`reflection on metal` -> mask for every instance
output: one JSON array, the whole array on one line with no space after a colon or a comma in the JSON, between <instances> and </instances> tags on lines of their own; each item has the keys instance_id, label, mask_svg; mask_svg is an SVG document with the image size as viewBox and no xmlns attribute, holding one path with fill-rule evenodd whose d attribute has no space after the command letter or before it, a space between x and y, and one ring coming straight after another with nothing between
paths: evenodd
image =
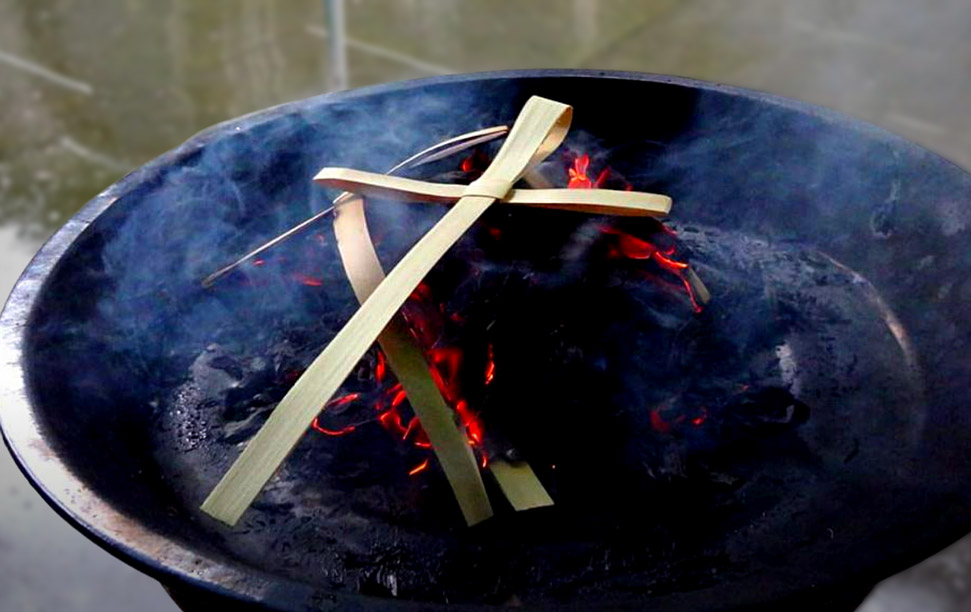
<instances>
[{"instance_id":1,"label":"reflection on metal","mask_svg":"<svg viewBox=\"0 0 971 612\"><path fill-rule=\"evenodd\" d=\"M835 266L851 275L854 282L863 288L864 293L881 317L900 348L909 372L916 387L920 394L920 405L925 404L923 378L919 362L908 333L900 320L870 281L854 270L843 264L827 254L820 251L820 254ZM913 425L911 443L918 443L923 432L926 418L926 411L922 409L912 410Z\"/></svg>"},{"instance_id":2,"label":"reflection on metal","mask_svg":"<svg viewBox=\"0 0 971 612\"><path fill-rule=\"evenodd\" d=\"M835 266L851 275L854 281L863 288L866 295L878 312L901 349L903 355L908 367L916 376L920 376L919 364L908 333L897 316L875 288L870 281L854 270L825 253L820 253Z\"/></svg>"},{"instance_id":3,"label":"reflection on metal","mask_svg":"<svg viewBox=\"0 0 971 612\"><path fill-rule=\"evenodd\" d=\"M334 34L329 37L330 71L330 90L335 91L341 91L349 88L349 75L346 51L346 25L344 0L324 0L325 15L330 31Z\"/></svg>"},{"instance_id":4,"label":"reflection on metal","mask_svg":"<svg viewBox=\"0 0 971 612\"><path fill-rule=\"evenodd\" d=\"M345 39L347 47L411 67L423 72L435 75L453 74L460 71L448 67L435 64L377 45L346 36ZM326 39L330 36L328 31L318 26L310 25L305 28L308 34Z\"/></svg>"},{"instance_id":5,"label":"reflection on metal","mask_svg":"<svg viewBox=\"0 0 971 612\"><path fill-rule=\"evenodd\" d=\"M87 95L91 95L95 92L93 86L88 83L63 75L50 69L31 61L13 54L0 50L0 63L4 63L14 68L39 77L59 86Z\"/></svg>"}]
</instances>

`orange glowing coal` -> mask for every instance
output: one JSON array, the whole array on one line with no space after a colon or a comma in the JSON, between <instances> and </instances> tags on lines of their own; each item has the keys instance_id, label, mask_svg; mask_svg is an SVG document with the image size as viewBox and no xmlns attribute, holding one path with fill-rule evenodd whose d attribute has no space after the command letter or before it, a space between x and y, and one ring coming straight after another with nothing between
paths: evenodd
<instances>
[{"instance_id":1,"label":"orange glowing coal","mask_svg":"<svg viewBox=\"0 0 971 612\"><path fill-rule=\"evenodd\" d=\"M491 384L495 376L495 371L496 367L495 364L493 347L490 343L487 348L487 363L484 378L485 385Z\"/></svg>"},{"instance_id":2,"label":"orange glowing coal","mask_svg":"<svg viewBox=\"0 0 971 612\"><path fill-rule=\"evenodd\" d=\"M663 250L653 243L610 227L603 227L602 232L616 236L616 248L613 253L630 259L641 260L651 259L660 267L678 277L686 292L695 312L701 312L702 308L686 275L689 265L674 259L677 248L673 245ZM584 189L601 187L610 177L610 170L606 168L601 171L595 181L591 181L588 176L590 161L589 154L579 154L574 160L568 171L569 180L568 188ZM661 225L662 231L673 237L677 237L675 231ZM626 183L626 188L631 189L630 185Z\"/></svg>"},{"instance_id":3,"label":"orange glowing coal","mask_svg":"<svg viewBox=\"0 0 971 612\"><path fill-rule=\"evenodd\" d=\"M615 248L610 252L614 256L621 256L629 259L640 260L652 260L662 269L678 277L692 305L694 311L700 313L703 309L686 275L689 268L689 264L673 259L677 248L673 245L663 250L653 243L605 225L601 230L602 232L616 237ZM664 232L674 235L674 231L664 227Z\"/></svg>"},{"instance_id":4,"label":"orange glowing coal","mask_svg":"<svg viewBox=\"0 0 971 612\"><path fill-rule=\"evenodd\" d=\"M383 353L378 351L371 377L375 390L365 393L350 393L331 400L312 424L313 430L325 435L334 437L346 435L366 424L375 422L398 439L421 449L431 449L431 444L418 419L407 408L407 393L400 383L387 381L387 361ZM483 447L484 427L477 413L472 410L462 394L459 376L462 370L463 352L455 346L430 346L438 342L437 331L442 324L434 319L441 316L440 309L433 301L431 289L423 282L409 299L406 318L428 361L431 375L447 404L455 410L460 425L465 432L467 441L479 458L481 468L488 467L488 458ZM346 406L359 401L370 402L377 416L368 421L334 429L323 426L321 420L328 410ZM431 461L427 458L408 472L410 476L415 476L428 469ZM487 371L487 379L491 382L494 372L490 346L488 350L488 363L492 364L492 369Z\"/></svg>"},{"instance_id":5,"label":"orange glowing coal","mask_svg":"<svg viewBox=\"0 0 971 612\"><path fill-rule=\"evenodd\" d=\"M581 154L576 157L572 165L568 170L568 188L600 188L606 181L609 176L609 169L602 170L595 181L591 181L587 174L589 168L590 160L589 155L585 154Z\"/></svg>"},{"instance_id":6,"label":"orange glowing coal","mask_svg":"<svg viewBox=\"0 0 971 612\"><path fill-rule=\"evenodd\" d=\"M429 466L429 461L431 461L427 458L417 466L408 472L409 476L414 476L426 470Z\"/></svg>"}]
</instances>

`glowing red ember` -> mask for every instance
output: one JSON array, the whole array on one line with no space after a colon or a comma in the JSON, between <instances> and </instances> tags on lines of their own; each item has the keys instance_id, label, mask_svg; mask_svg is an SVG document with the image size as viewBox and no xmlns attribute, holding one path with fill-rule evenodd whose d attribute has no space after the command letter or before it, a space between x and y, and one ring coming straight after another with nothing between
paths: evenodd
<instances>
[{"instance_id":1,"label":"glowing red ember","mask_svg":"<svg viewBox=\"0 0 971 612\"><path fill-rule=\"evenodd\" d=\"M685 276L689 268L689 264L673 259L676 249L673 245L663 251L653 243L610 227L603 227L602 232L616 236L616 246L615 253L629 259L642 260L652 259L663 269L677 276L685 289L695 312L701 312L702 308L690 283ZM569 179L568 188L584 189L601 187L611 175L607 168L600 172L596 181L591 181L588 176L590 160L589 155L581 154L576 157L568 171ZM676 236L675 232L661 224L662 231L670 236Z\"/></svg>"},{"instance_id":2,"label":"glowing red ember","mask_svg":"<svg viewBox=\"0 0 971 612\"><path fill-rule=\"evenodd\" d=\"M317 278L313 277L300 273L295 273L293 276L294 280L306 286L313 287L319 287L323 286L323 281Z\"/></svg>"},{"instance_id":3,"label":"glowing red ember","mask_svg":"<svg viewBox=\"0 0 971 612\"><path fill-rule=\"evenodd\" d=\"M423 462L408 472L409 476L414 476L426 470L429 466L430 460L426 458Z\"/></svg>"},{"instance_id":4,"label":"glowing red ember","mask_svg":"<svg viewBox=\"0 0 971 612\"><path fill-rule=\"evenodd\" d=\"M484 468L488 465L488 459L482 447L484 432L482 422L463 397L460 382L463 354L457 347L443 346L431 346L438 342L442 324L443 313L440 305L434 303L431 289L423 282L410 298L406 318L416 339L424 350L432 377L447 403L456 411L459 423L466 433L468 443L477 451L480 465ZM369 422L376 422L399 440L410 442L416 448L431 449L431 444L418 419L408 410L407 393L400 383L387 381L387 358L378 350L371 379L376 387L375 392L347 394L328 402L323 413L314 420L312 426L314 430L329 436L339 436L349 434L364 423L333 429L321 425L320 419L331 409L376 396L372 406L378 415ZM431 462L427 459L408 473L414 476L428 469ZM491 345L488 354L488 363L492 364ZM491 381L490 370L486 377Z\"/></svg>"},{"instance_id":5,"label":"glowing red ember","mask_svg":"<svg viewBox=\"0 0 971 612\"><path fill-rule=\"evenodd\" d=\"M568 188L600 188L609 176L609 169L602 170L595 181L591 181L587 174L590 162L590 157L586 154L581 154L576 157L572 165L568 170Z\"/></svg>"},{"instance_id":6,"label":"glowing red ember","mask_svg":"<svg viewBox=\"0 0 971 612\"><path fill-rule=\"evenodd\" d=\"M326 435L336 437L348 434L356 430L356 426L350 425L337 430L328 429L320 425L319 421L319 417L315 417L311 424L311 426L314 430Z\"/></svg>"},{"instance_id":7,"label":"glowing red ember","mask_svg":"<svg viewBox=\"0 0 971 612\"><path fill-rule=\"evenodd\" d=\"M699 415L691 419L691 424L696 427L702 426L706 421L708 417L708 412L706 408L703 407L699 410L701 411Z\"/></svg>"},{"instance_id":8,"label":"glowing red ember","mask_svg":"<svg viewBox=\"0 0 971 612\"><path fill-rule=\"evenodd\" d=\"M494 380L496 366L495 366L493 346L489 343L487 350L487 363L485 373L485 384L488 385Z\"/></svg>"},{"instance_id":9,"label":"glowing red ember","mask_svg":"<svg viewBox=\"0 0 971 612\"><path fill-rule=\"evenodd\" d=\"M375 367L375 379L378 383L383 382L386 375L386 359L383 353L379 351L378 354L377 363Z\"/></svg>"},{"instance_id":10,"label":"glowing red ember","mask_svg":"<svg viewBox=\"0 0 971 612\"><path fill-rule=\"evenodd\" d=\"M655 408L650 411L650 422L653 429L660 433L669 433L671 430L671 424L666 421L660 414L661 410L660 408Z\"/></svg>"}]
</instances>

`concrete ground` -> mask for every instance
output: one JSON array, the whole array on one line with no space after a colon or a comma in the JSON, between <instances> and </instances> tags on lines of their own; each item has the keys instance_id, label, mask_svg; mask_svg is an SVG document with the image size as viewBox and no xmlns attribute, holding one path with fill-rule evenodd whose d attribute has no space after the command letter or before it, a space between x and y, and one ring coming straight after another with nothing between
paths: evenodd
<instances>
[{"instance_id":1,"label":"concrete ground","mask_svg":"<svg viewBox=\"0 0 971 612\"><path fill-rule=\"evenodd\" d=\"M509 68L574 67L632 70L680 75L761 89L831 107L894 130L971 170L971 1L961 0L594 0L348 0L346 7L347 72L333 69L328 54L329 37L321 0L167 0L104 0L94 3L65 0L0 0L0 283L0 297L5 295L39 243L89 198L128 170L176 145L202 127L249 111L321 92L344 83L351 87L433 74ZM62 522L32 490L4 451L0 456L0 610L73 612L82 610L159 612L176 609L158 585L107 555ZM861 612L954 612L971 609L971 538L878 586Z\"/></svg>"}]
</instances>

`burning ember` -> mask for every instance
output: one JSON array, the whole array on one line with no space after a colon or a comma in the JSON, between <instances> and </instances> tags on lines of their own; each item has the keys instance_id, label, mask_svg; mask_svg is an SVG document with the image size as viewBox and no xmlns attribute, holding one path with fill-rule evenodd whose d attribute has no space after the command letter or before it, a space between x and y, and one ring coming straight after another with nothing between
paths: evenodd
<instances>
[{"instance_id":1,"label":"burning ember","mask_svg":"<svg viewBox=\"0 0 971 612\"><path fill-rule=\"evenodd\" d=\"M673 241L668 246L663 248L654 243L620 231L613 227L605 226L601 230L606 234L616 236L616 242L610 253L613 257L622 257L634 260L652 260L662 269L678 277L696 313L700 313L703 309L688 277L689 264L675 260L676 247ZM672 237L677 236L675 231L662 225L658 222L661 237L665 234Z\"/></svg>"},{"instance_id":2,"label":"burning ember","mask_svg":"<svg viewBox=\"0 0 971 612\"><path fill-rule=\"evenodd\" d=\"M589 154L581 154L576 157L572 165L568 170L569 181L568 182L568 188L580 188L578 189L600 188L606 181L609 175L609 170L605 168L601 172L595 181L591 181L587 175L590 162Z\"/></svg>"},{"instance_id":3,"label":"burning ember","mask_svg":"<svg viewBox=\"0 0 971 612\"><path fill-rule=\"evenodd\" d=\"M343 436L366 424L377 423L398 439L421 449L431 449L431 444L419 421L407 405L407 394L400 383L388 381L386 359L381 351L377 350L373 365L370 370L371 390L365 393L354 392L332 399L311 426L314 430L328 436ZM449 406L455 411L468 442L476 454L480 465L484 468L488 465L488 458L483 446L484 431L481 421L463 396L460 381L464 353L456 347L438 346L440 331L445 323L441 314L443 307L432 300L432 291L423 282L409 300L404 309L406 319L426 356L432 377ZM369 405L375 416L367 420L338 428L328 428L321 424L321 419L330 415L338 415L359 402ZM484 384L489 384L495 376L495 367L489 346ZM430 467L427 458L408 472L413 477Z\"/></svg>"},{"instance_id":4,"label":"burning ember","mask_svg":"<svg viewBox=\"0 0 971 612\"><path fill-rule=\"evenodd\" d=\"M674 428L682 426L686 423L696 428L704 425L708 418L708 410L704 407L699 407L690 419L686 413L672 414L667 414L672 411L665 410L663 407L657 407L650 410L650 423L653 430L659 433L666 434L671 432Z\"/></svg>"},{"instance_id":5,"label":"burning ember","mask_svg":"<svg viewBox=\"0 0 971 612\"><path fill-rule=\"evenodd\" d=\"M660 246L651 241L634 236L609 226L603 226L602 232L616 237L616 243L610 254L614 256L637 260L652 260L662 269L678 277L686 292L696 313L700 313L703 309L687 275L689 268L688 264L675 260L677 245L672 238L676 238L676 232L655 220L658 230L655 234L669 237L666 246ZM611 177L611 172L608 167L601 170L595 181L591 181L588 176L590 161L589 155L581 154L576 156L568 172L569 179L568 188L583 189L599 188L605 185ZM633 187L624 180L625 189L629 190Z\"/></svg>"},{"instance_id":6,"label":"burning ember","mask_svg":"<svg viewBox=\"0 0 971 612\"><path fill-rule=\"evenodd\" d=\"M386 357L378 349L367 377L371 382L371 389L366 392L349 393L333 399L325 406L325 410L313 421L313 430L329 436L345 435L368 423L377 423L400 440L408 442L417 448L430 449L431 445L418 420L406 404L407 394L400 383L389 380ZM441 314L443 306L433 301L431 289L423 282L406 303L404 311L413 334L425 353L432 377L449 406L455 411L469 443L480 456L480 463L485 466L488 461L482 449L483 427L476 413L471 410L462 394L459 376L462 370L463 352L456 347L438 346L441 330L445 322ZM339 428L329 428L321 424L321 419L329 415L340 415L358 402L369 405L375 414L373 418ZM496 373L490 346L485 384L491 381ZM409 473L414 475L428 468L427 460Z\"/></svg>"}]
</instances>

